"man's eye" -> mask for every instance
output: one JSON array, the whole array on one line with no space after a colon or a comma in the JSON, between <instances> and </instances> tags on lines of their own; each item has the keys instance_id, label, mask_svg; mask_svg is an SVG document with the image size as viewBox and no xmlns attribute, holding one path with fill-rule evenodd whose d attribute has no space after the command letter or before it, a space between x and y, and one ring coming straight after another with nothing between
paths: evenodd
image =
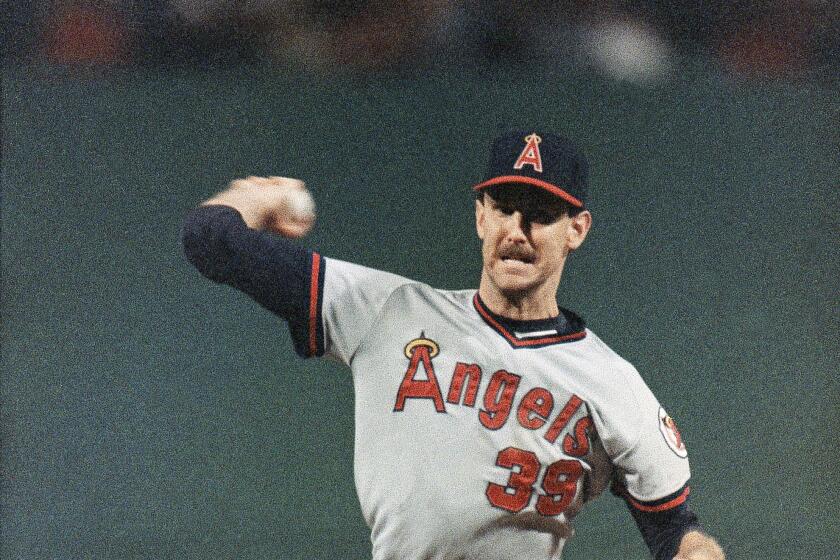
<instances>
[{"instance_id":1,"label":"man's eye","mask_svg":"<svg viewBox=\"0 0 840 560\"><path fill-rule=\"evenodd\" d=\"M560 214L558 213L542 210L544 211L536 211L529 215L529 220L533 222L538 224L547 225L551 224L555 222L560 218Z\"/></svg>"},{"instance_id":2,"label":"man's eye","mask_svg":"<svg viewBox=\"0 0 840 560\"><path fill-rule=\"evenodd\" d=\"M509 215L514 213L514 208L510 206L500 205L496 207L500 212L506 215Z\"/></svg>"}]
</instances>

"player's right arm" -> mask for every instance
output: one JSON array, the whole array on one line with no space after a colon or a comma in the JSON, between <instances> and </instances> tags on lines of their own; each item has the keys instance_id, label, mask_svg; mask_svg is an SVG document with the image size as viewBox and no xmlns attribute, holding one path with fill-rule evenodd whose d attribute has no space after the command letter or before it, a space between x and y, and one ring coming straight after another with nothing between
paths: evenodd
<instances>
[{"instance_id":1,"label":"player's right arm","mask_svg":"<svg viewBox=\"0 0 840 560\"><path fill-rule=\"evenodd\" d=\"M276 177L264 178L250 177L232 182L226 190L210 198L187 215L182 230L182 246L188 259L206 278L235 287L287 321L297 353L307 357L328 354L346 363L350 361L385 300L396 287L408 280L395 275L334 259L328 259L290 239L303 236L311 227L314 218L295 210L293 197L305 188L301 181Z\"/></svg>"}]
</instances>

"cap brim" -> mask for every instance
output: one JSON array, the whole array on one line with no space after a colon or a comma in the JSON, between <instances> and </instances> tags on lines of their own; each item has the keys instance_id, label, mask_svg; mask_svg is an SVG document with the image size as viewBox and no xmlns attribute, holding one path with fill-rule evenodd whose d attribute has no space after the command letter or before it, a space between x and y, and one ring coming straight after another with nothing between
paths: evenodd
<instances>
[{"instance_id":1,"label":"cap brim","mask_svg":"<svg viewBox=\"0 0 840 560\"><path fill-rule=\"evenodd\" d=\"M551 183L530 177L517 175L502 176L495 177L474 186L472 190L479 191L492 186L515 183L531 185L542 189L552 194L561 198L573 206L580 208L584 206L582 201L573 196L561 188Z\"/></svg>"}]
</instances>

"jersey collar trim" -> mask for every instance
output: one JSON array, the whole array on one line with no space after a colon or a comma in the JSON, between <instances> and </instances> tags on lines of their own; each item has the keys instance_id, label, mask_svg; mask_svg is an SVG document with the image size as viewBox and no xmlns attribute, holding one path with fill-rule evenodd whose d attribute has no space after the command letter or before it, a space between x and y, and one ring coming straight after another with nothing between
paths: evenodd
<instances>
[{"instance_id":1,"label":"jersey collar trim","mask_svg":"<svg viewBox=\"0 0 840 560\"><path fill-rule=\"evenodd\" d=\"M473 300L473 305L486 324L492 328L499 334L514 348L537 348L555 344L571 342L583 339L586 335L585 325L583 319L571 311L560 308L561 314L553 319L525 321L515 320L503 317L494 313L488 309L476 291ZM546 334L546 331L552 331L557 334Z\"/></svg>"}]
</instances>

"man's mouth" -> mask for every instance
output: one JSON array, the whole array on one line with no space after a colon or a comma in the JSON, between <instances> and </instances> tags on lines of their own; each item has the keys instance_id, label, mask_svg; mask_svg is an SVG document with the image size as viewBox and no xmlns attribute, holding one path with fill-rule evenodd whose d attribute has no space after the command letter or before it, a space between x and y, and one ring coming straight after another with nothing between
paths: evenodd
<instances>
[{"instance_id":1,"label":"man's mouth","mask_svg":"<svg viewBox=\"0 0 840 560\"><path fill-rule=\"evenodd\" d=\"M504 262L519 262L527 264L533 264L535 261L535 256L532 252L522 249L515 249L511 248L505 250L500 253L500 259Z\"/></svg>"}]
</instances>

